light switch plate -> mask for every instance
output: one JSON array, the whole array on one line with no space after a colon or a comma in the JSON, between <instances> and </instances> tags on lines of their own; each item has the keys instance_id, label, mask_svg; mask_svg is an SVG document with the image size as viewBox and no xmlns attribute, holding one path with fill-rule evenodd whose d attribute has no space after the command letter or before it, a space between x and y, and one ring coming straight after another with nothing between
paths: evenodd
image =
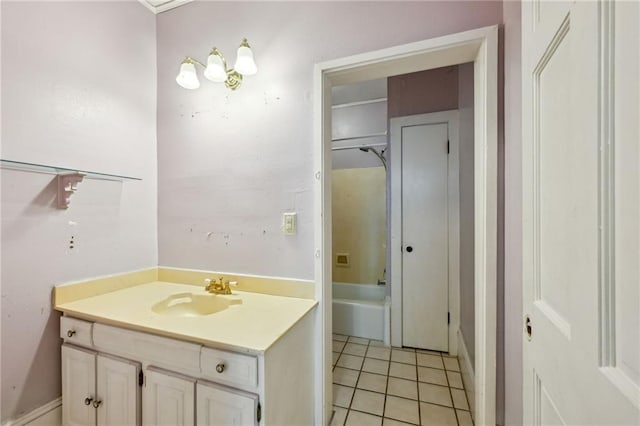
<instances>
[{"instance_id":1,"label":"light switch plate","mask_svg":"<svg viewBox=\"0 0 640 426\"><path fill-rule=\"evenodd\" d=\"M297 214L294 212L287 212L283 214L283 233L286 235L292 235L296 234L297 230L297 226L296 222Z\"/></svg>"}]
</instances>

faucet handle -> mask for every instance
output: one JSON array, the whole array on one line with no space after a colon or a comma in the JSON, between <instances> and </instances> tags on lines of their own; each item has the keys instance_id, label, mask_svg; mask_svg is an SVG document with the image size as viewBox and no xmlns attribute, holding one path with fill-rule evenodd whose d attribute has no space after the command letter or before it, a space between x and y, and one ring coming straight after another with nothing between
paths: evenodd
<instances>
[{"instance_id":1,"label":"faucet handle","mask_svg":"<svg viewBox=\"0 0 640 426\"><path fill-rule=\"evenodd\" d=\"M206 278L205 280L204 278L204 283L207 285L211 284L211 280L210 278Z\"/></svg>"}]
</instances>

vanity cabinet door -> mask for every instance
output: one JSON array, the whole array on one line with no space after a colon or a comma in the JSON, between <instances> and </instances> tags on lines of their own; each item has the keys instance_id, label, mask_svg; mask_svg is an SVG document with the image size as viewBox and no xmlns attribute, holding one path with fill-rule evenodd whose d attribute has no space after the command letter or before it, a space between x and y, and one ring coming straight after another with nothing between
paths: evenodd
<instances>
[{"instance_id":1,"label":"vanity cabinet door","mask_svg":"<svg viewBox=\"0 0 640 426\"><path fill-rule=\"evenodd\" d=\"M258 396L253 394L211 383L198 381L197 386L197 422L198 426L253 426L257 424L258 408Z\"/></svg>"},{"instance_id":2,"label":"vanity cabinet door","mask_svg":"<svg viewBox=\"0 0 640 426\"><path fill-rule=\"evenodd\" d=\"M95 400L96 373L95 368L96 352L90 351L67 344L63 344L61 349L62 365L62 418L64 426L96 426L96 411L92 404Z\"/></svg>"},{"instance_id":3,"label":"vanity cabinet door","mask_svg":"<svg viewBox=\"0 0 640 426\"><path fill-rule=\"evenodd\" d=\"M148 426L191 426L195 425L194 413L195 409L195 380L178 374L151 367L145 371L145 386L143 390L143 404L142 409L143 425Z\"/></svg>"},{"instance_id":4,"label":"vanity cabinet door","mask_svg":"<svg viewBox=\"0 0 640 426\"><path fill-rule=\"evenodd\" d=\"M98 426L138 426L140 422L140 387L138 383L138 375L141 364L100 354L97 358L97 387L96 398Z\"/></svg>"}]
</instances>

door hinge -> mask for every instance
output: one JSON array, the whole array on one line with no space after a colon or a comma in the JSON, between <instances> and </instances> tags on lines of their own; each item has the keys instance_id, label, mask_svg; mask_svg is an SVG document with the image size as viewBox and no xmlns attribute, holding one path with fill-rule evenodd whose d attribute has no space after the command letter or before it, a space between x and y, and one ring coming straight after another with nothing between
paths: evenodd
<instances>
[{"instance_id":1,"label":"door hinge","mask_svg":"<svg viewBox=\"0 0 640 426\"><path fill-rule=\"evenodd\" d=\"M262 404L258 403L257 408L257 422L259 423L261 419L261 405Z\"/></svg>"},{"instance_id":2,"label":"door hinge","mask_svg":"<svg viewBox=\"0 0 640 426\"><path fill-rule=\"evenodd\" d=\"M450 312L448 312L447 315L447 323L450 324Z\"/></svg>"},{"instance_id":3,"label":"door hinge","mask_svg":"<svg viewBox=\"0 0 640 426\"><path fill-rule=\"evenodd\" d=\"M140 370L138 376L138 384L141 388L143 386L144 382L144 375L142 370Z\"/></svg>"},{"instance_id":4,"label":"door hinge","mask_svg":"<svg viewBox=\"0 0 640 426\"><path fill-rule=\"evenodd\" d=\"M450 142L448 139L447 144L447 154L451 153L450 152Z\"/></svg>"}]
</instances>

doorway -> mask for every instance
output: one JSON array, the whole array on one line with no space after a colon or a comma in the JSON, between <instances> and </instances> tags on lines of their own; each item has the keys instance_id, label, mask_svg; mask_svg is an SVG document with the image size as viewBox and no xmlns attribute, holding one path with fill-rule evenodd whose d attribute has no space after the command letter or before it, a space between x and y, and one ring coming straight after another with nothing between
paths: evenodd
<instances>
[{"instance_id":1,"label":"doorway","mask_svg":"<svg viewBox=\"0 0 640 426\"><path fill-rule=\"evenodd\" d=\"M315 255L316 297L319 303L315 334L318 346L315 376L317 385L316 424L328 424L332 409L331 362L332 319L331 310L332 293L331 272L332 258L331 209L331 85L340 85L469 62L474 62L475 98L474 102L475 154L475 191L474 195L475 235L475 292L476 306L475 373L476 401L474 409L474 420L480 424L495 424L496 293L497 227L497 106L498 27L492 26L317 64L314 73L314 112L316 200L314 235L316 244Z\"/></svg>"}]
</instances>

